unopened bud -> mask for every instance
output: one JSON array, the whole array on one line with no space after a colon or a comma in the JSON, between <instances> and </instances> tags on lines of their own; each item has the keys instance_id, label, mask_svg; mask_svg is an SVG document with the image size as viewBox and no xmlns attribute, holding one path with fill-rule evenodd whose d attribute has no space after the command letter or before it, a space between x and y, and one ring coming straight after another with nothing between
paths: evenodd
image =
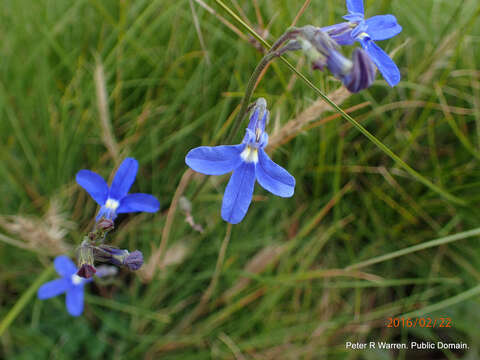
<instances>
[{"instance_id":1,"label":"unopened bud","mask_svg":"<svg viewBox=\"0 0 480 360\"><path fill-rule=\"evenodd\" d=\"M353 66L349 74L346 75L342 80L347 89L352 92L357 92L364 89L369 87L373 82L375 78L376 69L375 65L368 54L364 50L360 48L356 48L353 54L352 58L353 62Z\"/></svg>"},{"instance_id":2,"label":"unopened bud","mask_svg":"<svg viewBox=\"0 0 480 360\"><path fill-rule=\"evenodd\" d=\"M95 261L104 262L108 262L115 265L120 266L125 266L134 271L139 269L143 264L143 256L140 251L136 250L131 253L128 250L120 249L110 246L101 244L103 245L94 248Z\"/></svg>"},{"instance_id":3,"label":"unopened bud","mask_svg":"<svg viewBox=\"0 0 480 360\"><path fill-rule=\"evenodd\" d=\"M124 263L131 271L135 271L139 269L143 264L144 260L143 259L143 255L140 251L136 250L131 253L125 258Z\"/></svg>"},{"instance_id":4,"label":"unopened bud","mask_svg":"<svg viewBox=\"0 0 480 360\"><path fill-rule=\"evenodd\" d=\"M90 244L87 237L85 238L80 246L77 251L78 262L80 267L77 273L78 276L85 278L91 278L96 271L94 265L94 259L93 248Z\"/></svg>"},{"instance_id":5,"label":"unopened bud","mask_svg":"<svg viewBox=\"0 0 480 360\"><path fill-rule=\"evenodd\" d=\"M87 264L83 264L78 271L77 274L80 277L88 279L92 277L96 272L96 270L94 266Z\"/></svg>"}]
</instances>

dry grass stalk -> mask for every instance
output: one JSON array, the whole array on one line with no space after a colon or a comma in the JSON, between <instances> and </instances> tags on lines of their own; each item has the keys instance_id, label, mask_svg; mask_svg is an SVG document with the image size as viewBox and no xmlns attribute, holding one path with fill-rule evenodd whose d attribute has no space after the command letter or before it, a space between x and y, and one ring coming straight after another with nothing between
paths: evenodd
<instances>
[{"instance_id":1,"label":"dry grass stalk","mask_svg":"<svg viewBox=\"0 0 480 360\"><path fill-rule=\"evenodd\" d=\"M67 253L71 247L65 241L65 237L71 229L75 228L75 224L67 220L65 214L61 212L58 203L52 201L48 210L43 218L19 215L0 216L0 226L7 232L21 239L21 247L45 254L50 255L57 255Z\"/></svg>"},{"instance_id":2,"label":"dry grass stalk","mask_svg":"<svg viewBox=\"0 0 480 360\"><path fill-rule=\"evenodd\" d=\"M331 110L331 107L323 99L319 98L310 106L302 112L295 118L289 121L277 131L270 135L268 149L274 149L281 143L282 139L294 136L294 135L299 133L308 124L316 119L324 113ZM335 103L339 105L351 96L351 94L345 87L341 87L328 95L328 97Z\"/></svg>"},{"instance_id":3,"label":"dry grass stalk","mask_svg":"<svg viewBox=\"0 0 480 360\"><path fill-rule=\"evenodd\" d=\"M97 103L99 112L101 128L102 128L102 139L110 155L118 165L120 159L118 145L115 139L110 121L110 118L108 106L108 96L106 88L106 83L104 69L100 60L97 56L94 78L96 87Z\"/></svg>"},{"instance_id":4,"label":"dry grass stalk","mask_svg":"<svg viewBox=\"0 0 480 360\"><path fill-rule=\"evenodd\" d=\"M152 255L148 261L138 272L142 279L147 282L151 281L156 271L162 262L163 255L167 245L175 213L179 204L180 199L194 174L193 170L189 169L184 173L176 190L169 209L165 225L163 229L161 241L159 247L152 250Z\"/></svg>"},{"instance_id":5,"label":"dry grass stalk","mask_svg":"<svg viewBox=\"0 0 480 360\"><path fill-rule=\"evenodd\" d=\"M159 265L160 268L164 268L168 266L176 265L182 263L189 251L189 248L183 243L178 243L169 247L166 252L165 255Z\"/></svg>"},{"instance_id":6,"label":"dry grass stalk","mask_svg":"<svg viewBox=\"0 0 480 360\"><path fill-rule=\"evenodd\" d=\"M270 245L260 250L245 266L244 271L249 273L258 274L262 272L270 265L278 261L280 256L286 248L285 245ZM242 277L237 281L235 285L226 291L222 296L220 300L226 302L247 287L252 280L248 278Z\"/></svg>"},{"instance_id":7,"label":"dry grass stalk","mask_svg":"<svg viewBox=\"0 0 480 360\"><path fill-rule=\"evenodd\" d=\"M228 27L231 30L244 40L248 41L248 39L237 27L233 25L209 6L202 0L193 0L211 14L215 16L218 20Z\"/></svg>"},{"instance_id":8,"label":"dry grass stalk","mask_svg":"<svg viewBox=\"0 0 480 360\"><path fill-rule=\"evenodd\" d=\"M211 66L211 63L209 55L205 45L204 39L201 31L200 24L198 20L198 17L193 4L192 0L189 0L190 7L192 14L194 24L201 47L205 55L205 58L207 65Z\"/></svg>"}]
</instances>

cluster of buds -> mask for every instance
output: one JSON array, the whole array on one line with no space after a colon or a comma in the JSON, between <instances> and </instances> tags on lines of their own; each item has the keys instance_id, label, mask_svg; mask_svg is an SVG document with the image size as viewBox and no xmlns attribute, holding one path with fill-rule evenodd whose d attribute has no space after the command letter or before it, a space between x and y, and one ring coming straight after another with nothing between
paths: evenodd
<instances>
[{"instance_id":1,"label":"cluster of buds","mask_svg":"<svg viewBox=\"0 0 480 360\"><path fill-rule=\"evenodd\" d=\"M293 50L302 50L306 55L314 70L322 70L327 69L344 84L347 89L352 92L357 92L369 87L373 83L375 76L376 68L370 57L363 49L357 48L354 51L351 59L346 58L340 51L340 45L333 39L331 35L314 26L308 25L300 28L295 28L291 30L292 38L284 49Z\"/></svg>"},{"instance_id":2,"label":"cluster of buds","mask_svg":"<svg viewBox=\"0 0 480 360\"><path fill-rule=\"evenodd\" d=\"M96 224L93 231L89 232L84 238L77 251L77 256L79 265L79 269L77 275L83 278L91 278L98 271L95 267L95 263L109 263L118 266L127 268L133 271L138 270L143 264L143 256L141 252L137 250L130 253L128 250L120 249L103 243L108 232L114 229L114 221L103 216Z\"/></svg>"}]
</instances>

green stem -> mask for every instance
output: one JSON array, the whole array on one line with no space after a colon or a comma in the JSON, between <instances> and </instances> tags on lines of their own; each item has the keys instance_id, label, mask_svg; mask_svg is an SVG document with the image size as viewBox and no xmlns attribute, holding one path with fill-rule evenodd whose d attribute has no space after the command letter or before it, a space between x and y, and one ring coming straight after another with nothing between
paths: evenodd
<instances>
[{"instance_id":1,"label":"green stem","mask_svg":"<svg viewBox=\"0 0 480 360\"><path fill-rule=\"evenodd\" d=\"M455 234L437 239L433 240L409 247L380 256L372 258L368 260L346 267L345 270L354 270L366 267L375 264L396 258L402 256L433 247L443 245L470 237L476 236L480 235L480 228L476 228L471 230Z\"/></svg>"},{"instance_id":2,"label":"green stem","mask_svg":"<svg viewBox=\"0 0 480 360\"><path fill-rule=\"evenodd\" d=\"M422 316L426 314L430 314L443 309L450 308L455 305L465 301L474 297L478 297L480 294L480 284L470 289L457 295L447 299L434 304L429 305L423 308L416 310L412 312L400 315L398 316L409 318Z\"/></svg>"},{"instance_id":3,"label":"green stem","mask_svg":"<svg viewBox=\"0 0 480 360\"><path fill-rule=\"evenodd\" d=\"M40 285L44 282L50 277L53 272L53 268L54 267L50 266L43 271L37 278L35 282L25 291L15 304L10 310L0 323L0 338L22 310L28 303L35 294L36 290L40 287Z\"/></svg>"},{"instance_id":4,"label":"green stem","mask_svg":"<svg viewBox=\"0 0 480 360\"><path fill-rule=\"evenodd\" d=\"M262 72L269 63L271 61L276 58L281 56L283 53L281 49L279 50L281 45L295 36L298 31L297 29L292 27L285 32L282 36L280 36L267 53L261 60L256 67L247 84L243 98L242 97L241 107L234 121L234 127L225 142L230 143L234 139L247 112L253 92L254 92L256 83Z\"/></svg>"},{"instance_id":5,"label":"green stem","mask_svg":"<svg viewBox=\"0 0 480 360\"><path fill-rule=\"evenodd\" d=\"M264 68L268 65L269 62L277 56L275 52L268 52L262 59L258 64L251 76L247 84L244 95L242 99L241 107L234 121L234 126L230 134L226 139L226 143L230 143L234 139L247 112L249 106L250 100L254 91L256 82Z\"/></svg>"}]
</instances>

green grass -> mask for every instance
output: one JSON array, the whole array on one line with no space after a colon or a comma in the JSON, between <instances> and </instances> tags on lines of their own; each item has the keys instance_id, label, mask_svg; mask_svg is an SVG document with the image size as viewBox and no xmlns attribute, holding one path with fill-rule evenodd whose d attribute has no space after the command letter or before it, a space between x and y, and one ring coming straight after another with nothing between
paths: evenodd
<instances>
[{"instance_id":1,"label":"green grass","mask_svg":"<svg viewBox=\"0 0 480 360\"><path fill-rule=\"evenodd\" d=\"M206 231L198 234L185 221L185 213L170 208L186 166L183 158L191 147L217 143L232 127L224 122L234 118L250 75L262 56L257 41L214 0L205 2L244 34L243 38L193 1L204 47L196 30L189 1L140 0L4 1L0 13L0 215L18 215L27 219L42 219L53 202L64 218L77 224L60 240L74 248L91 225L96 205L74 181L75 172L83 168L94 169L107 179L121 157L132 156L140 160L140 173L132 190L153 193L162 201L160 213L121 216L110 241L121 247L143 250L147 262L164 238L168 250L183 245L186 252L180 262L158 270L152 280L124 271L113 281L88 285L84 316L73 319L66 312L63 297L40 302L34 295L36 286L48 275L53 254L29 228L12 231L0 226L0 357L11 359L75 358L150 359L337 359L479 358L480 354L479 306L480 256L479 246L480 154L480 23L478 1L366 1L367 15L394 13L404 30L399 36L379 44L393 55L402 72L402 82L392 90L379 75L371 89L349 97L339 105L343 110L368 101L368 105L348 114L384 144L385 148L427 179L427 183L401 166L347 121L338 116L326 121L333 111L318 112L318 125L298 134L269 154L297 178L294 198L278 199L256 185L254 201L245 219L233 228L223 262L217 260L228 227L220 218L220 204L228 176L205 178L196 175L188 181L183 195L192 201L192 216ZM267 98L271 112L270 135L311 106L322 93L330 94L340 86L333 78L310 70L301 54L286 55L287 60L318 89L313 89L279 59L270 66L254 94ZM304 1L257 1L262 19L257 18L254 0L243 0L240 11L231 0L224 3L270 44L292 23ZM345 341L438 341L467 341L469 352L351 352L345 349ZM345 11L342 0L312 0L296 24L321 26L338 22ZM98 61L103 65L111 126L120 154L112 154L106 146L98 107L95 78ZM404 314L452 318L450 329L387 329L387 318ZM201 300L215 275L218 281L202 305ZM165 229L170 209L172 223L167 235Z\"/></svg>"}]
</instances>

